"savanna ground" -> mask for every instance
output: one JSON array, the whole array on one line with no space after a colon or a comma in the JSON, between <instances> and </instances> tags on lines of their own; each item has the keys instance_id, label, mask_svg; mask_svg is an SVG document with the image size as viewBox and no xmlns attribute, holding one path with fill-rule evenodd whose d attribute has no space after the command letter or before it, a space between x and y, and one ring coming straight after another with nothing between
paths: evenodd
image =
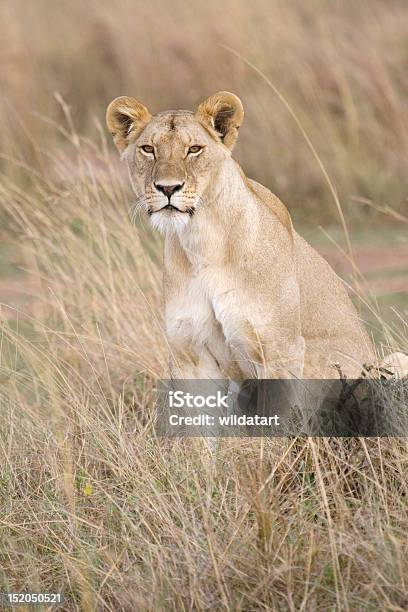
<instances>
[{"instance_id":1,"label":"savanna ground","mask_svg":"<svg viewBox=\"0 0 408 612\"><path fill-rule=\"evenodd\" d=\"M115 0L27 3L20 0L2 3L0 26L2 53L1 87L0 278L0 591L64 591L62 610L305 610L408 610L408 510L407 481L408 445L406 439L295 439L222 441L214 460L199 440L167 441L154 437L154 381L167 373L167 348L163 331L160 264L161 242L141 216L133 227L127 214L133 198L103 124L104 107L118 94L135 95L153 109L194 107L207 95L222 88L237 92L248 113L235 154L249 175L270 187L287 203L298 229L322 252L347 281L380 351L408 350L407 311L408 240L407 235L408 83L407 6L405 2L243 2L130 2ZM259 69L284 96L296 120L261 75L219 43L233 48ZM339 203L350 233L351 251L339 216ZM300 131L298 121L310 139L319 160Z\"/></svg>"}]
</instances>

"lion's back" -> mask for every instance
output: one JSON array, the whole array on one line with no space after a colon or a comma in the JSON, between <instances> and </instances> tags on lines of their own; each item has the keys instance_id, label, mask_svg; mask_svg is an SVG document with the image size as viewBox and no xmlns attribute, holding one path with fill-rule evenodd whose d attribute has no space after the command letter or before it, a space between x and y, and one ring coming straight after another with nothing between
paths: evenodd
<instances>
[{"instance_id":1,"label":"lion's back","mask_svg":"<svg viewBox=\"0 0 408 612\"><path fill-rule=\"evenodd\" d=\"M361 370L361 365L353 365L353 359L357 363L370 362L373 358L372 346L367 333L350 298L343 282L323 257L293 229L290 215L285 205L270 190L253 180L247 179L249 188L274 215L290 235L293 241L293 251L295 262L296 276L300 291L300 303L301 329L306 345L305 368L305 377L313 378L317 372L320 377L325 370L325 375L336 377L336 371L327 372L325 365L328 360L339 362L348 376L357 376ZM344 354L350 356L352 360L345 358Z\"/></svg>"}]
</instances>

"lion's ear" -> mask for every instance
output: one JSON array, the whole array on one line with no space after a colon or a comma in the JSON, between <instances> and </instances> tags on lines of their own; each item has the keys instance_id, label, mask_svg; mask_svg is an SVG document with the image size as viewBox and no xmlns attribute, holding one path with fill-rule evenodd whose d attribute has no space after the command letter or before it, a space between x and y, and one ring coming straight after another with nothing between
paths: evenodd
<instances>
[{"instance_id":1,"label":"lion's ear","mask_svg":"<svg viewBox=\"0 0 408 612\"><path fill-rule=\"evenodd\" d=\"M238 135L238 131L242 123L244 116L244 112L242 104L239 98L235 95L228 92L223 91L215 93L200 104L196 112L197 119L213 128L219 134L224 145L232 150Z\"/></svg>"},{"instance_id":2,"label":"lion's ear","mask_svg":"<svg viewBox=\"0 0 408 612\"><path fill-rule=\"evenodd\" d=\"M139 133L151 119L151 115L145 106L136 99L131 97L122 96L115 99L109 104L106 114L106 120L108 128L112 135L117 148L121 153L128 145L131 138Z\"/></svg>"}]
</instances>

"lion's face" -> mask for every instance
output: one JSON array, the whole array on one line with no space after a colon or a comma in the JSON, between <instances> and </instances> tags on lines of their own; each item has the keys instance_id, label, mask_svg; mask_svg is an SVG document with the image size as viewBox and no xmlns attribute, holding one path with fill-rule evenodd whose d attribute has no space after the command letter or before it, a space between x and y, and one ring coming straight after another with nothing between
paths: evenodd
<instances>
[{"instance_id":1,"label":"lion's face","mask_svg":"<svg viewBox=\"0 0 408 612\"><path fill-rule=\"evenodd\" d=\"M222 167L224 161L229 158L243 115L242 106L237 97L222 91L202 103L195 114L189 111L166 111L152 117L145 107L132 98L119 98L113 101L107 110L107 122L116 144L128 166L132 185L137 197L136 204L144 208L154 226L164 232L186 226L198 208L205 205L211 183Z\"/></svg>"},{"instance_id":2,"label":"lion's face","mask_svg":"<svg viewBox=\"0 0 408 612\"><path fill-rule=\"evenodd\" d=\"M176 111L162 113L152 118L133 144L128 147L124 155L128 165L134 189L138 199L145 209L153 225L162 231L187 224L199 205L204 202L206 190L211 178L218 170L229 154L228 149L213 138L197 120L191 112Z\"/></svg>"}]
</instances>

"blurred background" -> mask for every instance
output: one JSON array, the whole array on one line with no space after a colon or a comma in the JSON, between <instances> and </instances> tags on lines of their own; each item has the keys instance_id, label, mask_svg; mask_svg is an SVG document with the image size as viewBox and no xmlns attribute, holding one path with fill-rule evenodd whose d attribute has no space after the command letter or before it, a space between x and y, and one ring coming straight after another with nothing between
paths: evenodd
<instances>
[{"instance_id":1,"label":"blurred background","mask_svg":"<svg viewBox=\"0 0 408 612\"><path fill-rule=\"evenodd\" d=\"M333 243L344 245L337 207L321 170L300 131L284 104L252 67L225 47L230 47L262 71L285 98L311 140L336 189L353 239L356 262L370 282L370 288L388 305L406 306L408 259L407 231L408 187L408 3L404 0L324 0L295 1L263 0L188 1L140 0L37 1L7 0L1 4L0 27L1 53L0 90L1 174L23 189L29 189L34 172L54 178L57 166L60 181L63 171L58 160L64 155L64 186L78 179L75 148L59 126L65 126L68 107L74 131L92 140L100 138L107 104L118 95L132 95L144 102L152 112L170 108L195 108L202 99L220 89L232 90L242 98L247 113L235 154L247 174L271 188L287 205L298 229L322 251L343 277L349 273L351 267ZM0 206L4 243L14 230L8 214L8 197L3 197ZM110 140L109 151L118 172L122 171ZM97 166L96 154L88 154L88 164ZM3 245L3 251L9 258L10 248Z\"/></svg>"}]
</instances>

